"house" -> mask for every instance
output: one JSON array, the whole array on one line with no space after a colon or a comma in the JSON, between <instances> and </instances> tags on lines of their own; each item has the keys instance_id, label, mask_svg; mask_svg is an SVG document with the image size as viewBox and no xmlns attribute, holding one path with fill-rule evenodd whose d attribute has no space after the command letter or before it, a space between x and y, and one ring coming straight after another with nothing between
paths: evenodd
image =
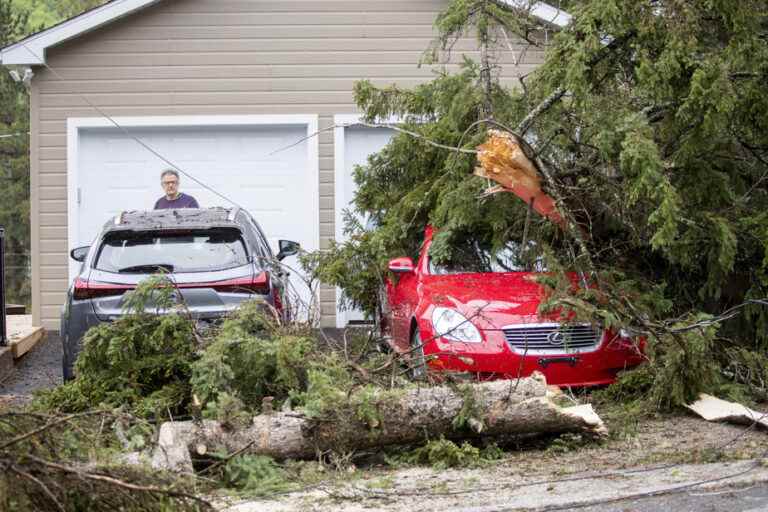
<instances>
[{"instance_id":1,"label":"house","mask_svg":"<svg viewBox=\"0 0 768 512\"><path fill-rule=\"evenodd\" d=\"M29 83L31 110L32 311L35 324L54 331L75 268L67 253L73 248L89 244L102 224L121 210L150 208L161 193L158 173L172 163L194 177L182 176L182 190L196 196L202 205L227 205L230 200L250 210L270 236L296 240L308 251L322 248L341 232L339 218L353 195L352 168L385 144L392 133L387 129L333 126L357 119L352 90L354 82L365 77L378 84L414 85L431 78L433 69L416 65L433 36L432 22L447 0L115 0L1 50L2 64L13 68ZM344 325L355 313L336 313L336 290L328 288L319 290L325 325ZM537 1L530 12L555 25L567 24L568 14ZM543 60L541 48L527 50L515 72L527 73ZM476 54L472 39L458 41L454 52ZM507 63L519 57L522 44L511 40Z\"/></svg>"}]
</instances>

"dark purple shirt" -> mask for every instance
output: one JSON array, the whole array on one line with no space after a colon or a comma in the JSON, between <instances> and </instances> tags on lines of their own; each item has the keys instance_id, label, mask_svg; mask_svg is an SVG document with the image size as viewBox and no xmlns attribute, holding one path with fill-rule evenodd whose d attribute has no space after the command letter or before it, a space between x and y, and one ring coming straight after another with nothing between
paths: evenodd
<instances>
[{"instance_id":1,"label":"dark purple shirt","mask_svg":"<svg viewBox=\"0 0 768 512\"><path fill-rule=\"evenodd\" d=\"M160 209L170 209L193 208L199 208L198 203L194 197L180 192L178 196L175 200L168 200L165 195L156 201L154 208L155 210Z\"/></svg>"}]
</instances>

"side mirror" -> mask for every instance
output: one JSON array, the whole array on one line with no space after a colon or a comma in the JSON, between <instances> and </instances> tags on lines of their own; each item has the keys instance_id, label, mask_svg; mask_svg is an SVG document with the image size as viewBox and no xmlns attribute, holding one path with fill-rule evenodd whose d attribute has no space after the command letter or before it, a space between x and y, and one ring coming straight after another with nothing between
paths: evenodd
<instances>
[{"instance_id":1,"label":"side mirror","mask_svg":"<svg viewBox=\"0 0 768 512\"><path fill-rule=\"evenodd\" d=\"M70 251L70 257L74 260L78 262L82 262L85 260L90 249L90 246L83 246L74 249Z\"/></svg>"},{"instance_id":2,"label":"side mirror","mask_svg":"<svg viewBox=\"0 0 768 512\"><path fill-rule=\"evenodd\" d=\"M396 258L389 261L388 267L391 272L398 273L409 273L414 272L414 263L410 257L399 257L401 258Z\"/></svg>"},{"instance_id":3,"label":"side mirror","mask_svg":"<svg viewBox=\"0 0 768 512\"><path fill-rule=\"evenodd\" d=\"M279 240L279 252L277 255L277 260L282 260L287 257L297 254L301 248L299 243L293 241L285 240Z\"/></svg>"}]
</instances>

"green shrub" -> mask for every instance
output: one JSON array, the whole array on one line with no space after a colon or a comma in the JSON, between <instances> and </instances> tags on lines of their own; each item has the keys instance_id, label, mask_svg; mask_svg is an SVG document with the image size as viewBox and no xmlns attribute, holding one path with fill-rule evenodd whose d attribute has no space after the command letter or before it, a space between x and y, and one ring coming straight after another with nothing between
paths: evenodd
<instances>
[{"instance_id":1,"label":"green shrub","mask_svg":"<svg viewBox=\"0 0 768 512\"><path fill-rule=\"evenodd\" d=\"M672 326L657 338L648 338L646 347L647 363L635 369L622 373L614 384L596 394L596 400L629 403L635 402L649 412L660 410L671 410L689 403L697 398L701 392L714 393L724 384L717 354L717 323L689 330L685 327L710 318L703 314L687 318Z\"/></svg>"},{"instance_id":2,"label":"green shrub","mask_svg":"<svg viewBox=\"0 0 768 512\"><path fill-rule=\"evenodd\" d=\"M156 316L145 314L129 314L112 323L101 324L89 330L83 340L82 350L75 364L77 379L52 390L39 393L33 406L49 410L80 411L99 406L131 408L135 414L142 416L158 415L162 416L186 414L190 393L191 364L195 357L194 324L187 318L179 314Z\"/></svg>"},{"instance_id":3,"label":"green shrub","mask_svg":"<svg viewBox=\"0 0 768 512\"><path fill-rule=\"evenodd\" d=\"M233 397L241 401L244 407L253 410L259 410L264 397L270 396L279 402L288 397L290 393L305 389L308 363L311 353L315 348L315 342L309 332L293 333L289 327L282 327L273 320L259 302L254 301L244 305L223 323L216 337L205 349L198 360L193 364L191 382L195 394L206 407L209 414L216 416L221 394L226 393L226 401Z\"/></svg>"},{"instance_id":4,"label":"green shrub","mask_svg":"<svg viewBox=\"0 0 768 512\"><path fill-rule=\"evenodd\" d=\"M267 495L293 489L297 487L289 481L287 473L271 457L251 455L238 455L227 461L223 471L224 482L227 486L252 495Z\"/></svg>"},{"instance_id":5,"label":"green shrub","mask_svg":"<svg viewBox=\"0 0 768 512\"><path fill-rule=\"evenodd\" d=\"M440 436L439 439L429 441L423 446L406 453L386 458L391 465L412 464L427 464L437 469L442 469L458 467L470 468L483 466L504 456L504 452L494 443L481 449L465 441L461 446Z\"/></svg>"}]
</instances>

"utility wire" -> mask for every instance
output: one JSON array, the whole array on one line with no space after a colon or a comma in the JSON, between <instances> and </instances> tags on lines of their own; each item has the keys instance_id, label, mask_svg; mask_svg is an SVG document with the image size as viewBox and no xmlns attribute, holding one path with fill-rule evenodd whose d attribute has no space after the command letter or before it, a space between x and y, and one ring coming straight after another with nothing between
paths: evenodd
<instances>
[{"instance_id":1,"label":"utility wire","mask_svg":"<svg viewBox=\"0 0 768 512\"><path fill-rule=\"evenodd\" d=\"M92 102L84 95L76 91L75 94L88 104L92 108L125 134L166 164L194 182L236 207L245 209L232 199L221 193L186 171L181 168L143 141L131 133L113 118ZM39 60L45 68L49 70L55 77L62 81L66 80L63 76L56 71L22 41L21 43L27 50L31 54Z\"/></svg>"}]
</instances>

